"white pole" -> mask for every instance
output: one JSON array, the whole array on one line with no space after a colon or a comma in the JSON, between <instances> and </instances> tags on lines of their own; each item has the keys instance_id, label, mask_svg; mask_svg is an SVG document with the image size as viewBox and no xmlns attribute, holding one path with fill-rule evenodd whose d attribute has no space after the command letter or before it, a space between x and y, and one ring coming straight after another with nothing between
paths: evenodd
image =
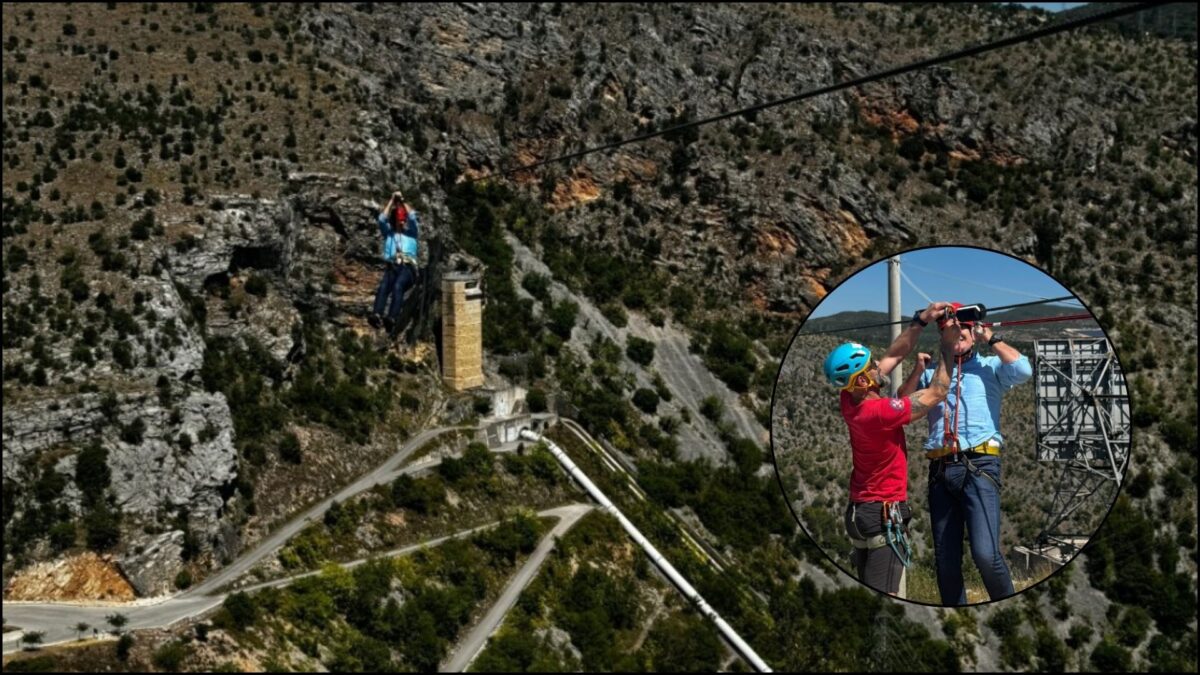
<instances>
[{"instance_id":1,"label":"white pole","mask_svg":"<svg viewBox=\"0 0 1200 675\"><path fill-rule=\"evenodd\" d=\"M551 441L527 429L521 431L521 437L530 441L545 443L551 452L569 474L578 481L601 506L615 517L630 536L639 544L654 563L660 568L685 596L694 603L700 612L712 620L718 629L734 646L741 655L759 672L772 672L770 668L744 640L720 616L703 598L698 592L582 471L561 448Z\"/></svg>"},{"instance_id":2,"label":"white pole","mask_svg":"<svg viewBox=\"0 0 1200 675\"><path fill-rule=\"evenodd\" d=\"M900 260L898 256L894 256L888 259L888 291L889 321L893 323L890 327L890 339L893 343L899 336L901 332L901 297ZM899 387L903 380L903 363L899 363L891 373L890 395L894 397L898 392Z\"/></svg>"}]
</instances>

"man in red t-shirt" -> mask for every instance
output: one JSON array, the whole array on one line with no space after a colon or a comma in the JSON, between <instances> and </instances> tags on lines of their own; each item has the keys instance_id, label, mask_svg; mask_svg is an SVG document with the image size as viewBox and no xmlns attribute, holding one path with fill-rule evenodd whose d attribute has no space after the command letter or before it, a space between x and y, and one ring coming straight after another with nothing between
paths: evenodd
<instances>
[{"instance_id":1,"label":"man in red t-shirt","mask_svg":"<svg viewBox=\"0 0 1200 675\"><path fill-rule=\"evenodd\" d=\"M944 316L950 303L932 303L924 310L915 314L912 323L893 343L879 361L872 360L869 349L856 343L842 344L827 357L824 368L829 381L840 388L840 409L849 430L853 464L845 523L854 546L853 559L860 580L881 591L897 595L907 554L904 532L911 515L907 502L907 460L903 426L924 417L931 408L946 398L949 386L949 373L946 367L953 355L953 345L958 336L956 328L942 332L941 347L942 357L928 387L903 398L884 398L880 393L890 373L913 350L923 326Z\"/></svg>"}]
</instances>

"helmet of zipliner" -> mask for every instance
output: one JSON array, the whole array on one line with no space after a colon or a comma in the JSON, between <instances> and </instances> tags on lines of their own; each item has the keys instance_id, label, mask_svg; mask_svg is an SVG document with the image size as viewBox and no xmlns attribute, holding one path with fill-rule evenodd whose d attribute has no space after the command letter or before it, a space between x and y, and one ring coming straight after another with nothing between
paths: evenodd
<instances>
[{"instance_id":1,"label":"helmet of zipliner","mask_svg":"<svg viewBox=\"0 0 1200 675\"><path fill-rule=\"evenodd\" d=\"M868 348L858 343L844 343L833 350L824 361L824 372L827 379L832 385L840 389L849 389L856 376L867 370L871 363L871 353Z\"/></svg>"}]
</instances>

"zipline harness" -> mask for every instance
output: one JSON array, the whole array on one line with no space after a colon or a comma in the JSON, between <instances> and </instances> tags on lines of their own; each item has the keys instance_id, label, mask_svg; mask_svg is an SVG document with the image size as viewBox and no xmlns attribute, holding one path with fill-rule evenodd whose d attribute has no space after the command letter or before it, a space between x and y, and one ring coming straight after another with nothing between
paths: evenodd
<instances>
[{"instance_id":1,"label":"zipline harness","mask_svg":"<svg viewBox=\"0 0 1200 675\"><path fill-rule=\"evenodd\" d=\"M912 559L912 552L905 531L898 503L885 501L883 505L884 513L884 533L887 544L895 554L905 568L911 567Z\"/></svg>"},{"instance_id":2,"label":"zipline harness","mask_svg":"<svg viewBox=\"0 0 1200 675\"><path fill-rule=\"evenodd\" d=\"M851 536L851 542L855 548L871 551L888 546L906 568L912 565L912 553L899 508L899 502L884 501L881 505L881 516L882 530L879 534L869 537L865 537L858 531L856 523L858 504L852 504L850 521L854 526L857 537Z\"/></svg>"}]
</instances>

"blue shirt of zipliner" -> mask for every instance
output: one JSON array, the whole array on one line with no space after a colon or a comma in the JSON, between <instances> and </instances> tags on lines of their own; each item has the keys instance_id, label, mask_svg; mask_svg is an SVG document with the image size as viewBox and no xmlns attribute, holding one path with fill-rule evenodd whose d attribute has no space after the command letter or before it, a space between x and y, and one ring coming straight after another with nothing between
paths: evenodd
<instances>
[{"instance_id":1,"label":"blue shirt of zipliner","mask_svg":"<svg viewBox=\"0 0 1200 675\"><path fill-rule=\"evenodd\" d=\"M981 357L977 354L962 364L962 402L959 408L957 429L960 448L965 449L977 446L991 439L1003 443L1000 427L1001 396L1012 387L1026 382L1032 375L1032 368L1027 357L1023 355L1013 362L1004 365L998 356ZM957 365L950 374L950 387L948 397L928 412L929 434L924 446L928 450L942 448L944 443L945 415L949 414L953 421L954 407L957 403ZM926 388L932 380L934 369L926 369L920 379L920 388Z\"/></svg>"},{"instance_id":2,"label":"blue shirt of zipliner","mask_svg":"<svg viewBox=\"0 0 1200 675\"><path fill-rule=\"evenodd\" d=\"M386 213L381 213L376 217L380 232L384 239L382 256L386 262L397 262L398 257L410 258L414 261L417 260L418 251L419 221L415 210L409 210L406 219L404 230L400 232L395 231Z\"/></svg>"}]
</instances>

